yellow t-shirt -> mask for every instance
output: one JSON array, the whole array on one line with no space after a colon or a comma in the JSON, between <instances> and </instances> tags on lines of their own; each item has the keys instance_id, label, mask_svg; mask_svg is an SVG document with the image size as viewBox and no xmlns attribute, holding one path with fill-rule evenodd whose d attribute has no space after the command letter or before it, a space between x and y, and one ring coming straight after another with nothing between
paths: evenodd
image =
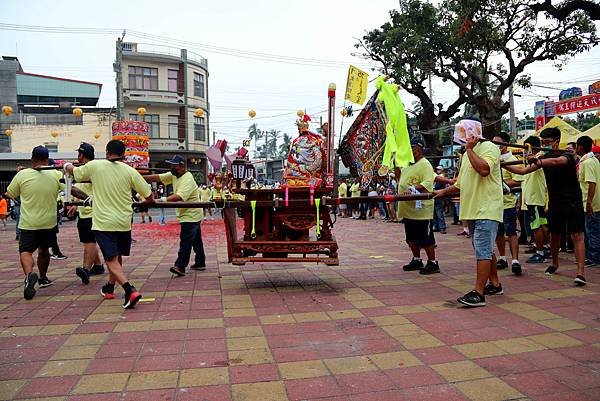
<instances>
[{"instance_id":1,"label":"yellow t-shirt","mask_svg":"<svg viewBox=\"0 0 600 401\"><path fill-rule=\"evenodd\" d=\"M360 185L357 183L353 183L350 188L351 196L352 197L359 197L360 195Z\"/></svg>"},{"instance_id":2,"label":"yellow t-shirt","mask_svg":"<svg viewBox=\"0 0 600 401\"><path fill-rule=\"evenodd\" d=\"M515 207L518 199L517 194L510 193L508 194L504 194L503 201L504 205L504 209L510 209ZM522 175L516 174L504 169L501 169L502 177L503 181L507 181L511 180L521 182L525 179ZM518 160L514 155L510 154L510 156L502 161L514 161Z\"/></svg>"},{"instance_id":3,"label":"yellow t-shirt","mask_svg":"<svg viewBox=\"0 0 600 401\"><path fill-rule=\"evenodd\" d=\"M79 218L82 219L91 218L92 216L92 207L86 206L87 207L81 206L80 206L76 209L78 210ZM92 190L92 184L90 183L76 183L75 186L89 196L93 195Z\"/></svg>"},{"instance_id":4,"label":"yellow t-shirt","mask_svg":"<svg viewBox=\"0 0 600 401\"><path fill-rule=\"evenodd\" d=\"M133 189L145 198L150 196L151 192L150 186L136 170L124 163L105 160L93 160L80 167L75 167L73 175L77 181L91 181L93 186L93 202L92 225L93 230L109 232L114 231L131 231L131 218L133 213L131 201L131 190Z\"/></svg>"},{"instance_id":5,"label":"yellow t-shirt","mask_svg":"<svg viewBox=\"0 0 600 401\"><path fill-rule=\"evenodd\" d=\"M547 198L547 189L544 171L541 168L531 173L525 175L522 185L523 204L530 206L545 206Z\"/></svg>"},{"instance_id":6,"label":"yellow t-shirt","mask_svg":"<svg viewBox=\"0 0 600 401\"><path fill-rule=\"evenodd\" d=\"M198 187L191 173L188 171L177 179L171 172L164 173L159 175L161 181L166 185L173 184L173 194L179 195L182 199L183 202L200 202L199 192ZM203 213L201 208L176 208L176 216L181 223L186 222L198 222L202 219Z\"/></svg>"},{"instance_id":7,"label":"yellow t-shirt","mask_svg":"<svg viewBox=\"0 0 600 401\"><path fill-rule=\"evenodd\" d=\"M201 202L206 202L210 201L212 195L212 191L208 187L204 189L202 188L199 189L200 199Z\"/></svg>"},{"instance_id":8,"label":"yellow t-shirt","mask_svg":"<svg viewBox=\"0 0 600 401\"><path fill-rule=\"evenodd\" d=\"M38 230L54 228L57 224L57 196L59 192L64 186L59 181L61 176L60 172L53 170L38 171L30 168L26 168L18 172L8 186L7 191L10 196L14 198L20 197L21 201L19 229L28 230Z\"/></svg>"},{"instance_id":9,"label":"yellow t-shirt","mask_svg":"<svg viewBox=\"0 0 600 401\"><path fill-rule=\"evenodd\" d=\"M427 191L432 192L434 183L435 175L432 165L427 159L423 158L413 164L410 164L406 167L402 169L398 184L398 193L403 193L411 186L419 184L423 186ZM433 219L434 207L434 200L424 200L420 202L422 206L420 209L416 209L417 201L402 201L398 202L399 206L397 216L413 220L429 220Z\"/></svg>"},{"instance_id":10,"label":"yellow t-shirt","mask_svg":"<svg viewBox=\"0 0 600 401\"><path fill-rule=\"evenodd\" d=\"M588 195L589 183L593 182L596 183L596 187L593 200L592 201L592 209L595 213L600 211L600 191L599 187L600 183L600 161L595 157L590 157L579 164L579 181L582 193L584 209L585 211Z\"/></svg>"},{"instance_id":11,"label":"yellow t-shirt","mask_svg":"<svg viewBox=\"0 0 600 401\"><path fill-rule=\"evenodd\" d=\"M347 197L348 189L347 184L343 182L339 184L338 189L338 196L341 197Z\"/></svg>"},{"instance_id":12,"label":"yellow t-shirt","mask_svg":"<svg viewBox=\"0 0 600 401\"><path fill-rule=\"evenodd\" d=\"M474 148L475 154L484 159L490 168L490 174L483 178L472 166L466 152L462 160L459 175L455 186L460 189L460 220L494 220L499 222L503 222L503 193L501 180L500 161L500 152L497 146L489 142L480 142Z\"/></svg>"}]
</instances>

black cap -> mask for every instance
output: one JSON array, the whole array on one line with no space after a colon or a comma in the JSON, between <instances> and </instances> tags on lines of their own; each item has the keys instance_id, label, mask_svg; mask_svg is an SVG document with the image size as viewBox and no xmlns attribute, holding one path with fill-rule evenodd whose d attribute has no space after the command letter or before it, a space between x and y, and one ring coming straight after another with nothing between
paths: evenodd
<instances>
[{"instance_id":1,"label":"black cap","mask_svg":"<svg viewBox=\"0 0 600 401\"><path fill-rule=\"evenodd\" d=\"M420 136L413 136L415 137L411 138L410 143L411 146L420 146L421 148L425 148L425 145L422 137Z\"/></svg>"},{"instance_id":2,"label":"black cap","mask_svg":"<svg viewBox=\"0 0 600 401\"><path fill-rule=\"evenodd\" d=\"M183 164L184 164L184 158L181 156L177 154L170 160L165 160L165 163L174 165Z\"/></svg>"},{"instance_id":3,"label":"black cap","mask_svg":"<svg viewBox=\"0 0 600 401\"><path fill-rule=\"evenodd\" d=\"M32 159L39 160L45 160L49 158L49 152L47 148L43 146L39 145L35 147L34 147L32 151Z\"/></svg>"},{"instance_id":4,"label":"black cap","mask_svg":"<svg viewBox=\"0 0 600 401\"><path fill-rule=\"evenodd\" d=\"M88 143L82 142L77 150L77 151L81 153L88 159L93 160L95 157L95 151L94 147L90 144Z\"/></svg>"}]
</instances>

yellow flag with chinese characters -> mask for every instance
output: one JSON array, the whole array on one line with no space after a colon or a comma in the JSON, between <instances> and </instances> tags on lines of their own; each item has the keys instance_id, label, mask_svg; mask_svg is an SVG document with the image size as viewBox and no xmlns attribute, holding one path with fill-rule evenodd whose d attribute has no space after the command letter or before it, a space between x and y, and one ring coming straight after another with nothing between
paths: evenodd
<instances>
[{"instance_id":1,"label":"yellow flag with chinese characters","mask_svg":"<svg viewBox=\"0 0 600 401\"><path fill-rule=\"evenodd\" d=\"M365 102L366 98L368 78L368 74L365 72L351 65L350 66L348 72L347 82L345 95L345 99L350 101L361 105Z\"/></svg>"}]
</instances>

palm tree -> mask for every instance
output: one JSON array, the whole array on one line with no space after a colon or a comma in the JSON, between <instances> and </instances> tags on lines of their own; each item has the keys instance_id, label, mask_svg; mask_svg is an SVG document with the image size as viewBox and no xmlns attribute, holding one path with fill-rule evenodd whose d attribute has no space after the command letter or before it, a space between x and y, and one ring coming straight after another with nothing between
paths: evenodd
<instances>
[{"instance_id":1,"label":"palm tree","mask_svg":"<svg viewBox=\"0 0 600 401\"><path fill-rule=\"evenodd\" d=\"M281 158L285 158L288 154L291 143L291 136L284 132L283 137L283 143L279 145L278 152L278 156Z\"/></svg>"},{"instance_id":2,"label":"palm tree","mask_svg":"<svg viewBox=\"0 0 600 401\"><path fill-rule=\"evenodd\" d=\"M248 129L247 133L248 132L250 139L250 140L254 140L255 145L254 156L255 158L264 157L264 150L260 151L259 152L260 148L258 145L259 139L263 138L263 132L259 129L258 128L256 123L253 123Z\"/></svg>"}]
</instances>

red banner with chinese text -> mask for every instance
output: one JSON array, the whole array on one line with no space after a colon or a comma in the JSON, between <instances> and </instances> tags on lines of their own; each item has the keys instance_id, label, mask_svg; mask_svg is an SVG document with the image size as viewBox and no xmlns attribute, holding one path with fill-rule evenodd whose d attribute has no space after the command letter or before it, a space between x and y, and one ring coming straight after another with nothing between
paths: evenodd
<instances>
[{"instance_id":1,"label":"red banner with chinese text","mask_svg":"<svg viewBox=\"0 0 600 401\"><path fill-rule=\"evenodd\" d=\"M555 102L555 109L556 115L576 113L577 112L589 111L593 110L600 109L600 94L592 94L588 95L569 99L561 101Z\"/></svg>"}]
</instances>

